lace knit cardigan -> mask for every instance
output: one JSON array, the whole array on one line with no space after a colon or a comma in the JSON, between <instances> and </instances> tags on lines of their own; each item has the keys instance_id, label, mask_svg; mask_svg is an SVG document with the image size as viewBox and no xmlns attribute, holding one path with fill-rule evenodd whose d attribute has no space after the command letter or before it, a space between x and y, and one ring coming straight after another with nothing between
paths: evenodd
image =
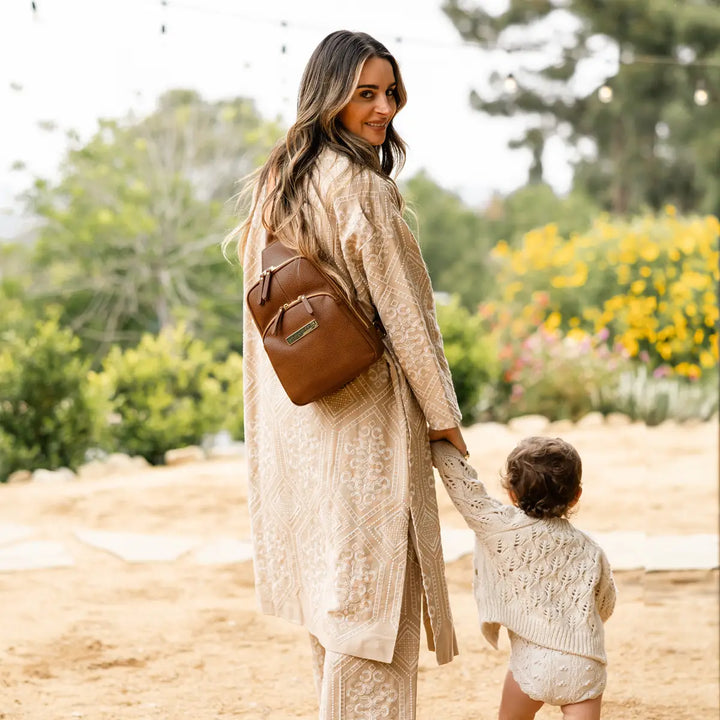
<instances>
[{"instance_id":1,"label":"lace knit cardigan","mask_svg":"<svg viewBox=\"0 0 720 720\"><path fill-rule=\"evenodd\" d=\"M483 635L496 649L500 624L527 640L542 646L606 662L603 624L610 616L614 608L616 593L610 567L604 552L595 542L564 518L540 519L531 518L518 508L504 504L488 495L476 472L450 443L440 441L431 443L434 463L454 504L476 535L474 588Z\"/></svg>"},{"instance_id":2,"label":"lace knit cardigan","mask_svg":"<svg viewBox=\"0 0 720 720\"><path fill-rule=\"evenodd\" d=\"M353 173L347 159L327 149L320 156L306 209L319 224L323 255L356 296L368 319L376 306L387 332L385 356L339 392L299 408L290 402L271 367L248 312L244 321L244 397L249 489L248 502L254 550L255 585L261 611L305 625L327 650L390 663L397 637L409 537L414 544L423 577L425 620L429 643L440 663L449 662L457 652L444 570L436 494L427 428L441 429L459 425L460 415L436 319L432 288L419 247L381 180L368 170ZM258 210L253 218L243 263L246 288L259 276L265 236Z\"/></svg>"}]
</instances>

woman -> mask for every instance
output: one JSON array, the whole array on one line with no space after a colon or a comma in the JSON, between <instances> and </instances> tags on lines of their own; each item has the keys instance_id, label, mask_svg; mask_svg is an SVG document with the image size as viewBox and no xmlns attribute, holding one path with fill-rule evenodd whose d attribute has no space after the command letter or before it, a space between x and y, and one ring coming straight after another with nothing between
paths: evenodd
<instances>
[{"instance_id":1,"label":"woman","mask_svg":"<svg viewBox=\"0 0 720 720\"><path fill-rule=\"evenodd\" d=\"M397 63L384 46L366 34L338 30L324 39L312 54L301 81L296 121L252 183L254 197L249 217L228 240L237 240L247 285L261 275L261 252L268 234L324 264L371 320L376 308L387 332L385 356L340 391L308 405L297 408L286 396L264 352L259 335L246 311L244 333L245 421L249 468L249 508L253 533L256 585L261 611L304 624L310 632L322 718L347 720L388 710L388 717L414 718L421 608L423 604L429 645L440 663L449 662L457 652L445 580L429 440L443 438L467 452L459 427L460 416L435 317L432 288L417 244L402 218L403 201L390 174L404 159L404 144L392 125L407 98Z\"/></svg>"}]
</instances>

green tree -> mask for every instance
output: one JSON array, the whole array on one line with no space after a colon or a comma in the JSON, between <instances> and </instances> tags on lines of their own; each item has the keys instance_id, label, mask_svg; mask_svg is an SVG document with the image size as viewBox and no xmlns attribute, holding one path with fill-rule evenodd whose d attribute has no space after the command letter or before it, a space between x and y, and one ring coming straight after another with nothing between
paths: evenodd
<instances>
[{"instance_id":1,"label":"green tree","mask_svg":"<svg viewBox=\"0 0 720 720\"><path fill-rule=\"evenodd\" d=\"M103 355L111 344L132 345L146 332L156 333L182 319L195 334L206 339L229 338L225 343L240 348L242 293L239 271L233 276L218 246L230 223L231 202L236 180L256 168L281 132L278 124L262 120L251 101L241 98L210 103L194 92L177 90L162 96L155 111L142 119L100 120L97 132L85 145L75 141L63 162L61 179L56 185L39 179L29 194L30 207L45 221L35 245L35 263L41 272L34 289L36 302L59 302L63 308L62 321L80 335L87 351Z\"/></svg>"},{"instance_id":2,"label":"green tree","mask_svg":"<svg viewBox=\"0 0 720 720\"><path fill-rule=\"evenodd\" d=\"M450 369L464 424L469 426L485 408L481 407L484 391L488 391L498 381L499 365L495 347L490 337L483 327L483 321L477 313L471 313L459 304L457 296L453 296L448 303L440 303L437 307L438 322L443 336L444 348Z\"/></svg>"},{"instance_id":3,"label":"green tree","mask_svg":"<svg viewBox=\"0 0 720 720\"><path fill-rule=\"evenodd\" d=\"M487 225L481 214L465 205L459 196L437 185L425 172L421 171L409 180L403 188L409 206L415 214L415 218L409 218L412 227L416 221L418 226L418 237L433 285L434 290L458 295L465 306L472 308L489 295L493 286L492 273L489 263L489 252L493 243L489 237Z\"/></svg>"},{"instance_id":4,"label":"green tree","mask_svg":"<svg viewBox=\"0 0 720 720\"><path fill-rule=\"evenodd\" d=\"M92 377L99 394L109 397L118 420L110 429L119 450L132 454L140 454L154 464L162 463L167 450L189 444L200 444L205 436L226 429L236 437L242 437L243 402L241 357L232 352L224 363L217 362L208 346L187 332L183 325L168 328L157 335L145 334L137 346L122 351L116 345L103 360L103 370Z\"/></svg>"},{"instance_id":5,"label":"green tree","mask_svg":"<svg viewBox=\"0 0 720 720\"><path fill-rule=\"evenodd\" d=\"M87 450L105 439L105 416L109 406L105 397L91 388L87 379L88 362L81 354L79 340L67 329L60 328L55 317L35 323L32 334L25 335L13 329L5 329L0 334L0 483L14 470L43 468L54 469L64 466L74 469L83 462Z\"/></svg>"},{"instance_id":6,"label":"green tree","mask_svg":"<svg viewBox=\"0 0 720 720\"><path fill-rule=\"evenodd\" d=\"M472 92L471 103L478 110L493 115L525 117L527 131L511 145L527 147L533 155L532 180L541 180L543 148L549 136L560 136L575 150L575 186L584 189L607 209L624 214L648 206L657 209L670 202L684 211L720 212L720 124L717 117L720 94L720 8L715 0L564 0L509 0L506 10L495 16L482 9L482 3L463 0L444 0L443 8L463 38L490 50L503 49L518 59L514 77L518 87L511 93L505 78L494 72L489 92ZM605 103L579 77L601 57L612 57L608 80L613 100ZM703 85L710 101L700 106L694 102L694 89Z\"/></svg>"},{"instance_id":7,"label":"green tree","mask_svg":"<svg viewBox=\"0 0 720 720\"><path fill-rule=\"evenodd\" d=\"M564 197L559 197L547 183L529 183L503 198L495 198L484 214L488 223L488 231L494 243L502 239L513 246L517 246L521 241L524 234L531 230L552 223L556 225L559 233L566 236L573 233L582 232L590 228L600 209L592 199L580 192L573 192Z\"/></svg>"}]
</instances>

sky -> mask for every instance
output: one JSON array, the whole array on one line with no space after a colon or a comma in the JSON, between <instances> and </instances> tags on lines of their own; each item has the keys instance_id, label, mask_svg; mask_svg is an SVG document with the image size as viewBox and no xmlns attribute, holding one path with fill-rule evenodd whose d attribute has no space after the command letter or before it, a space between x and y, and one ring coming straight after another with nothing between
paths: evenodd
<instances>
[{"instance_id":1,"label":"sky","mask_svg":"<svg viewBox=\"0 0 720 720\"><path fill-rule=\"evenodd\" d=\"M340 28L366 31L384 43L398 59L408 91L409 103L397 117L396 127L409 146L408 160L400 180L424 168L441 186L459 193L468 204L481 207L494 192L507 193L525 183L529 157L524 151L509 151L507 141L522 132L520 121L486 117L469 107L469 90L483 87L492 69L504 74L514 71L519 58L488 52L461 42L457 31L440 10L440 0L365 0L361 3L342 3L337 0L160 0L36 0L34 13L29 0L1 0L0 5L0 237L22 226L22 206L13 198L30 184L33 175L55 177L66 146L63 130L75 129L83 139L91 137L99 118L151 112L159 94L170 88L193 88L208 100L244 96L254 98L262 115L292 123L300 74L313 49L327 33ZM550 144L545 162L547 180L561 193L568 189L572 173L560 141ZM38 122L55 122L60 132L42 132ZM503 0L485 0L483 5L493 12L503 6ZM28 167L23 171L8 171L18 159Z\"/></svg>"}]
</instances>

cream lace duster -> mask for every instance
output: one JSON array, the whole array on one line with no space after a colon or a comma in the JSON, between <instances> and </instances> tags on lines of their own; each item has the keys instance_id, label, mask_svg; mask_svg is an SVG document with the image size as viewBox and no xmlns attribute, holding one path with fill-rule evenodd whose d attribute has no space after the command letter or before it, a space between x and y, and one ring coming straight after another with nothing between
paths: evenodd
<instances>
[{"instance_id":1,"label":"cream lace duster","mask_svg":"<svg viewBox=\"0 0 720 720\"><path fill-rule=\"evenodd\" d=\"M385 356L340 392L307 406L296 407L288 400L268 361L249 313L245 312L244 347L245 415L249 470L249 506L253 536L256 586L261 611L303 624L328 650L388 662L392 659L397 632L409 535L414 539L423 575L429 647L435 650L439 663L448 662L457 652L444 573L436 495L426 425L438 430L458 425L460 416L436 320L431 285L419 248L380 179L368 171L353 174L346 159L326 149L320 158L311 206L327 243L323 249L348 287L353 287L369 318L375 304L387 331ZM258 211L254 218L243 263L247 288L259 276L265 236ZM377 229L369 222L368 216L380 221Z\"/></svg>"}]
</instances>

